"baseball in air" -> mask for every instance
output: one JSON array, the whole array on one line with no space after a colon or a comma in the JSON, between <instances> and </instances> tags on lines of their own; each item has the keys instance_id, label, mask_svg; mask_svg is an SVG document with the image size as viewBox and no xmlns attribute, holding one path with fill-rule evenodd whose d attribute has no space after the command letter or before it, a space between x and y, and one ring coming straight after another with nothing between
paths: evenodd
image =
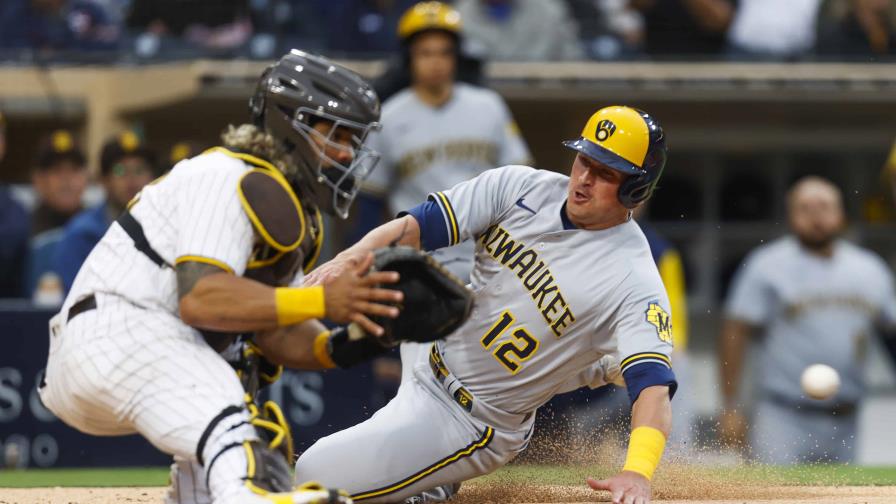
<instances>
[{"instance_id":1,"label":"baseball in air","mask_svg":"<svg viewBox=\"0 0 896 504\"><path fill-rule=\"evenodd\" d=\"M840 385L840 378L838 372L830 366L823 364L814 364L807 367L803 372L801 378L801 385L804 392L808 397L818 400L825 400L830 398L836 394Z\"/></svg>"}]
</instances>

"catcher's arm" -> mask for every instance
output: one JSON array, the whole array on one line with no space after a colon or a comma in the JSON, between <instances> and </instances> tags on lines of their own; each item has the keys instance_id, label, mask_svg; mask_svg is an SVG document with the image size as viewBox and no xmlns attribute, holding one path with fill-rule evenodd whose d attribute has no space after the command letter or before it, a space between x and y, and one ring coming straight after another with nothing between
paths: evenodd
<instances>
[{"instance_id":1,"label":"catcher's arm","mask_svg":"<svg viewBox=\"0 0 896 504\"><path fill-rule=\"evenodd\" d=\"M328 330L323 324L316 320L310 320L293 326L256 333L254 339L255 344L260 348L267 359L275 364L297 369L315 370L327 368L314 355L314 343L316 336Z\"/></svg>"},{"instance_id":2,"label":"catcher's arm","mask_svg":"<svg viewBox=\"0 0 896 504\"><path fill-rule=\"evenodd\" d=\"M196 328L219 331L238 332L270 330L325 316L339 323L356 322L373 334L381 334L382 328L370 321L367 315L394 317L399 313L394 307L381 303L402 301L402 293L377 287L398 281L398 275L391 272L377 272L363 276L373 260L373 255L359 257L358 268L342 270L327 287L274 288L250 279L234 275L216 266L198 262L186 261L176 266L180 317L185 323Z\"/></svg>"},{"instance_id":3,"label":"catcher's arm","mask_svg":"<svg viewBox=\"0 0 896 504\"><path fill-rule=\"evenodd\" d=\"M340 253L331 260L317 268L304 278L304 286L326 285L348 268L356 268L363 261L366 256L376 250L393 244L410 246L417 249L421 248L420 227L416 219L410 215L405 215L384 224L372 230L354 245Z\"/></svg>"}]
</instances>

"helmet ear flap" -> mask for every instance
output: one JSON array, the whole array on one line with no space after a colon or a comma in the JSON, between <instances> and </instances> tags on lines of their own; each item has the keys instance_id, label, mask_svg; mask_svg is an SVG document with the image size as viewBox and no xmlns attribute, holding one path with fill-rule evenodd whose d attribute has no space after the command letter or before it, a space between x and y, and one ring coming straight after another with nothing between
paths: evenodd
<instances>
[{"instance_id":1,"label":"helmet ear flap","mask_svg":"<svg viewBox=\"0 0 896 504\"><path fill-rule=\"evenodd\" d=\"M263 73L256 88L254 93L249 101L249 108L250 116L254 125L260 128L264 129L265 124L265 111L266 103L265 96L268 90L269 81L269 77L273 70L273 66L269 66Z\"/></svg>"},{"instance_id":2,"label":"helmet ear flap","mask_svg":"<svg viewBox=\"0 0 896 504\"><path fill-rule=\"evenodd\" d=\"M620 203L627 208L632 209L650 197L653 189L654 183L646 172L632 176L620 184L617 195Z\"/></svg>"}]
</instances>

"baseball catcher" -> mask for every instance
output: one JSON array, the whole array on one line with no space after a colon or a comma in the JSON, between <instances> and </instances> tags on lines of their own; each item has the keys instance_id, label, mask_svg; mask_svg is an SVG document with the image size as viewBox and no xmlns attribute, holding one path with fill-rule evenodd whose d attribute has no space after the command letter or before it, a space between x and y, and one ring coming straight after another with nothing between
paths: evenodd
<instances>
[{"instance_id":1,"label":"baseball catcher","mask_svg":"<svg viewBox=\"0 0 896 504\"><path fill-rule=\"evenodd\" d=\"M39 393L46 406L68 425L97 436L139 433L175 459L169 503L348 503L346 493L312 484L294 486L289 468L293 456L289 431L280 411L272 404L254 405L245 395L277 377L281 366L309 369L351 365L407 335L393 327L384 336L384 322L398 315L403 293L385 288L399 279L398 272L369 271L375 260L372 253L325 286L302 287L303 272L312 268L323 244L323 211L344 218L360 184L371 172L379 156L363 144L369 132L378 127L379 101L369 86L356 74L321 57L293 50L265 71L250 102L251 123L229 128L223 135L223 145L178 163L167 175L144 188L93 249L77 275L60 312L51 320L48 365ZM246 365L236 374L225 358L239 357ZM324 317L344 325L329 332L317 319ZM451 301L461 320L469 305ZM408 275L432 286L433 277ZM441 283L438 298L449 300ZM464 290L450 291L461 298Z\"/></svg>"}]
</instances>

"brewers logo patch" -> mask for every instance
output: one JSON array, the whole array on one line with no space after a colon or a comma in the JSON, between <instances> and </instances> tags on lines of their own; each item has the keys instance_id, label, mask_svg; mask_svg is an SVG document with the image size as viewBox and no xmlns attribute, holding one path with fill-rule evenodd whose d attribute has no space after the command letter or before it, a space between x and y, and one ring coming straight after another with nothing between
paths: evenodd
<instances>
[{"instance_id":1,"label":"brewers logo patch","mask_svg":"<svg viewBox=\"0 0 896 504\"><path fill-rule=\"evenodd\" d=\"M607 119L603 119L597 123L596 139L599 141L605 141L615 133L616 129L616 125L611 121Z\"/></svg>"},{"instance_id":2,"label":"brewers logo patch","mask_svg":"<svg viewBox=\"0 0 896 504\"><path fill-rule=\"evenodd\" d=\"M672 331L670 315L662 306L655 302L650 302L645 313L646 317L646 321L655 327L660 340L667 343L672 343Z\"/></svg>"}]
</instances>

